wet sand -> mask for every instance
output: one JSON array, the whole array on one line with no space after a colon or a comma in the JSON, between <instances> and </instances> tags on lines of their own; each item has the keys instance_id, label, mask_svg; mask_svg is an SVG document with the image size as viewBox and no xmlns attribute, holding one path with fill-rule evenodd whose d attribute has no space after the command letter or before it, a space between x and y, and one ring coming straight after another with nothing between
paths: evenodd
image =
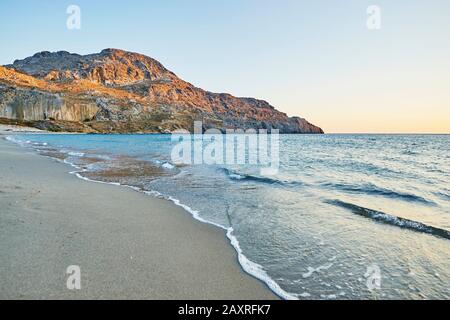
<instances>
[{"instance_id":1,"label":"wet sand","mask_svg":"<svg viewBox=\"0 0 450 320\"><path fill-rule=\"evenodd\" d=\"M0 299L273 299L277 298L263 283L246 274L238 264L236 253L227 240L223 230L194 220L186 211L170 202L152 197L123 187L85 181L67 173L74 168L56 161L39 155L4 140L0 133ZM79 265L81 270L81 290L69 290L66 286L67 277L66 270L69 265Z\"/></svg>"}]
</instances>

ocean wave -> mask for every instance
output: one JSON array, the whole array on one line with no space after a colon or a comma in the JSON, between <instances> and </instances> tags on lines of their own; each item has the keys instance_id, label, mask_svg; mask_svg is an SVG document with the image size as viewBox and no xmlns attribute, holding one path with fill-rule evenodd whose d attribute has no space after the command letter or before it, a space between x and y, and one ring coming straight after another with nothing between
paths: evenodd
<instances>
[{"instance_id":1,"label":"ocean wave","mask_svg":"<svg viewBox=\"0 0 450 320\"><path fill-rule=\"evenodd\" d=\"M237 254L239 263L245 272L266 284L272 291L282 299L291 300L297 300L298 296L294 294L287 292L281 288L277 282L269 276L262 266L252 261L246 257L241 248L238 239L234 236L232 227L225 227L221 225L205 219L200 216L199 212L182 203L177 199L170 196L165 196L157 191L153 190L148 191L131 185L122 184L117 182L110 182L91 179L82 174L90 171L85 168L81 167L66 159L62 160L49 156L44 156L50 158L51 158L69 165L77 170L69 172L79 178L86 181L103 184L126 187L130 188L138 192L142 192L148 195L164 199L172 202L176 205L181 207L186 211L191 214L193 218L204 223L210 224L226 231L226 235ZM11 139L7 139L16 143L20 143ZM163 164L168 164L174 166L167 162Z\"/></svg>"},{"instance_id":2,"label":"ocean wave","mask_svg":"<svg viewBox=\"0 0 450 320\"><path fill-rule=\"evenodd\" d=\"M35 146L46 146L49 145L45 142L32 142L32 145ZM30 141L27 141L27 143L30 143Z\"/></svg>"},{"instance_id":3,"label":"ocean wave","mask_svg":"<svg viewBox=\"0 0 450 320\"><path fill-rule=\"evenodd\" d=\"M193 218L201 222L215 226L226 231L226 235L237 254L239 263L245 272L266 284L273 292L281 298L287 300L296 300L299 298L294 294L287 292L280 287L276 281L271 278L263 268L262 266L248 259L244 254L240 246L238 239L234 236L232 227L225 227L220 224L204 219L199 215L199 211L195 210L184 204L179 200L171 196L166 196L155 190L144 190L134 186L112 182L105 182L84 177L81 173L87 171L81 168L81 171L74 171L69 173L76 175L79 178L84 180L98 183L107 184L132 188L133 190L144 193L151 196L167 200L182 208L186 211L191 214ZM65 161L67 163L80 170L80 167Z\"/></svg>"},{"instance_id":4,"label":"ocean wave","mask_svg":"<svg viewBox=\"0 0 450 320\"><path fill-rule=\"evenodd\" d=\"M175 167L175 166L168 162L166 162L164 163L160 166L166 169L174 169Z\"/></svg>"},{"instance_id":5,"label":"ocean wave","mask_svg":"<svg viewBox=\"0 0 450 320\"><path fill-rule=\"evenodd\" d=\"M15 136L6 136L5 138L6 140L20 145L23 146L30 145L28 146L39 147L46 146L49 144L45 142L37 142L28 140L24 140L20 139Z\"/></svg>"},{"instance_id":6,"label":"ocean wave","mask_svg":"<svg viewBox=\"0 0 450 320\"><path fill-rule=\"evenodd\" d=\"M407 201L411 201L418 202L429 205L434 205L436 204L432 201L424 198L420 196L409 193L405 193L392 190L380 187L370 183L368 183L361 185L354 185L342 183L322 183L321 187L336 189L342 191L346 191L352 193L364 194L384 196L386 197L393 198L401 199Z\"/></svg>"},{"instance_id":7,"label":"ocean wave","mask_svg":"<svg viewBox=\"0 0 450 320\"><path fill-rule=\"evenodd\" d=\"M308 267L308 271L302 274L303 279L304 278L308 278L314 274L315 273L319 272L323 270L326 270L332 267L333 265L333 263L331 263L329 264L320 266L316 268L310 267Z\"/></svg>"},{"instance_id":8,"label":"ocean wave","mask_svg":"<svg viewBox=\"0 0 450 320\"><path fill-rule=\"evenodd\" d=\"M450 240L450 231L427 225L420 222L415 221L374 210L363 207L350 203L339 200L326 200L327 203L347 209L358 215L383 223L418 232L425 233Z\"/></svg>"},{"instance_id":9,"label":"ocean wave","mask_svg":"<svg viewBox=\"0 0 450 320\"><path fill-rule=\"evenodd\" d=\"M85 153L81 152L74 151L63 149L61 149L60 152L64 153L70 156L79 157L84 157L85 155Z\"/></svg>"},{"instance_id":10,"label":"ocean wave","mask_svg":"<svg viewBox=\"0 0 450 320\"><path fill-rule=\"evenodd\" d=\"M184 204L179 200L171 196L166 196L155 190L144 190L134 186L113 182L106 182L98 180L93 180L82 175L86 170L81 168L70 162L64 161L65 163L69 164L78 170L69 173L75 175L79 178L87 181L104 184L108 184L132 188L133 190L144 193L151 196L167 200L182 208L186 211L191 214L194 219L204 223L213 225L226 231L226 235L234 249L235 249L238 255L238 260L240 264L245 272L266 284L275 294L284 299L289 300L295 300L299 298L295 295L283 290L267 273L262 266L248 259L244 254L241 248L238 240L233 234L233 227L225 227L219 224L205 219L200 216L198 211Z\"/></svg>"},{"instance_id":11,"label":"ocean wave","mask_svg":"<svg viewBox=\"0 0 450 320\"><path fill-rule=\"evenodd\" d=\"M151 160L157 165L161 167L167 169L171 169L169 170L176 168L174 167L176 166L171 163L167 161L163 161L156 159Z\"/></svg>"},{"instance_id":12,"label":"ocean wave","mask_svg":"<svg viewBox=\"0 0 450 320\"><path fill-rule=\"evenodd\" d=\"M302 185L302 183L297 181L285 181L273 178L262 176L253 175L249 174L239 173L225 168L221 168L221 172L222 171L227 175L229 179L239 181L250 181L268 184L287 185Z\"/></svg>"},{"instance_id":13,"label":"ocean wave","mask_svg":"<svg viewBox=\"0 0 450 320\"><path fill-rule=\"evenodd\" d=\"M16 138L18 137L12 136L6 136L5 138L6 140L16 144L18 144L22 146L26 145L27 144L31 143L31 141L26 141Z\"/></svg>"},{"instance_id":14,"label":"ocean wave","mask_svg":"<svg viewBox=\"0 0 450 320\"><path fill-rule=\"evenodd\" d=\"M450 194L442 191L443 192L434 192L434 194L444 200L449 201L450 201Z\"/></svg>"},{"instance_id":15,"label":"ocean wave","mask_svg":"<svg viewBox=\"0 0 450 320\"><path fill-rule=\"evenodd\" d=\"M28 140L19 139L17 136L6 136L5 138L6 140L19 145L23 147L29 147L34 148L45 147L49 146L47 142L39 142Z\"/></svg>"}]
</instances>

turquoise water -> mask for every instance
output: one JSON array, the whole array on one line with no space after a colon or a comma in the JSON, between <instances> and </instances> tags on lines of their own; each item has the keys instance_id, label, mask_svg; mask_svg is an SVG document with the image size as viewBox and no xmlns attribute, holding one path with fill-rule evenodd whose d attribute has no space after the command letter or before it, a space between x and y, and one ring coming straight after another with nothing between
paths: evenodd
<instances>
[{"instance_id":1,"label":"turquoise water","mask_svg":"<svg viewBox=\"0 0 450 320\"><path fill-rule=\"evenodd\" d=\"M170 155L173 145L168 135L17 135L13 139L46 155L59 158L78 166L81 176L91 179L130 185L171 200L185 207L197 218L225 228L233 245L240 253L240 262L245 270L264 281L283 298L323 299L450 299L450 135L280 135L280 169L276 175L262 176L258 167L246 165L173 165ZM374 288L374 275L379 280Z\"/></svg>"}]
</instances>

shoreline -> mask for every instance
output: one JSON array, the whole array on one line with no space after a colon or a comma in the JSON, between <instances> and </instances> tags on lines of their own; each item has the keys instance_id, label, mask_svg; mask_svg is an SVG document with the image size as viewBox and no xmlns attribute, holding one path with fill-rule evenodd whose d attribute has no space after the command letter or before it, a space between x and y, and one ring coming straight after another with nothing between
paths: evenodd
<instances>
[{"instance_id":1,"label":"shoreline","mask_svg":"<svg viewBox=\"0 0 450 320\"><path fill-rule=\"evenodd\" d=\"M278 299L262 281L246 273L238 262L239 257L225 237L224 230L191 218L184 209L169 201L109 184L87 182L70 174L67 165L28 151L3 139L5 135L24 132L7 131L0 135L0 165L10 169L3 173L0 195L6 209L5 216L1 217L2 241L6 246L0 267L2 298L39 299L69 298L76 299ZM83 278L83 270L88 269L87 285L81 290L72 291L65 288L65 271L72 256L78 257ZM57 238L61 248L53 248L52 235ZM38 288L43 278L49 280L40 293ZM116 230L127 229L122 233L109 233L106 227ZM91 242L86 239L95 239L94 244L99 247L93 252ZM29 245L42 249L29 252ZM27 203L27 198L34 198L31 208ZM49 233L41 229L52 228L57 232ZM27 274L28 269L31 273L25 279L20 275ZM65 187L74 192L64 193ZM66 250L75 247L74 253ZM32 233L24 232L31 227ZM140 242L134 239L138 234ZM74 217L75 212L82 217ZM35 267L29 270L30 263ZM130 253L124 253L125 247ZM50 247L50 252L43 250ZM85 235L81 239L78 234ZM59 205L52 205L52 201Z\"/></svg>"}]
</instances>

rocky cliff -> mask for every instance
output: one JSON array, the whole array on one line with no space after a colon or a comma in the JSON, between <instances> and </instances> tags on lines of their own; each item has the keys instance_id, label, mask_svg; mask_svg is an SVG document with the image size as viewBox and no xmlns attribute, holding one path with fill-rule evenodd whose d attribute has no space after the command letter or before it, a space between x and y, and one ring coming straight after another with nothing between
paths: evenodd
<instances>
[{"instance_id":1,"label":"rocky cliff","mask_svg":"<svg viewBox=\"0 0 450 320\"><path fill-rule=\"evenodd\" d=\"M167 132L180 128L191 130L194 120L202 120L205 128L251 128L278 129L283 133L324 133L321 129L298 117L290 118L265 101L252 98L239 98L223 93L214 93L203 90L179 78L157 61L147 56L115 49L106 49L99 53L84 56L63 51L55 52L41 52L22 60L17 60L11 65L0 67L0 117L33 123L55 129L88 132Z\"/></svg>"}]
</instances>

